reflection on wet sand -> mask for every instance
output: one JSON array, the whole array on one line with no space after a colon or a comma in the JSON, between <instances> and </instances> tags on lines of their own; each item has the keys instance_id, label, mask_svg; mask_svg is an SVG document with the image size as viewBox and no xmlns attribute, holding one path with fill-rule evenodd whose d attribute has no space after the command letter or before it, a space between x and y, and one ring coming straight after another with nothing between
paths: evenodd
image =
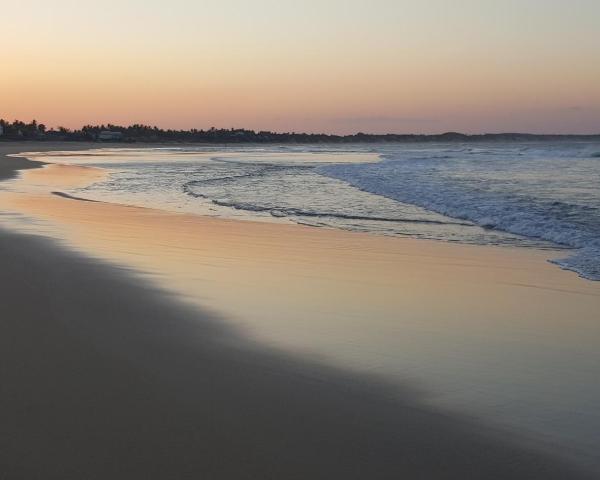
<instances>
[{"instance_id":1,"label":"reflection on wet sand","mask_svg":"<svg viewBox=\"0 0 600 480\"><path fill-rule=\"evenodd\" d=\"M47 186L55 186L64 188L71 187L82 187L90 184L90 183L104 180L108 177L109 171L103 169L91 167L83 167L75 165L57 164L50 164L41 168L28 170L21 173L21 177L26 183L29 190L41 187L43 191L47 191Z\"/></svg>"}]
</instances>

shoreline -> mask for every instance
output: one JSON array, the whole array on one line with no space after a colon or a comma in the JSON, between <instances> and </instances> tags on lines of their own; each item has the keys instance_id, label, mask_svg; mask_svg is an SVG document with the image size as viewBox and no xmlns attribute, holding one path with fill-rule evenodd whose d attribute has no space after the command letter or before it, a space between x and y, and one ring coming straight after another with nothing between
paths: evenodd
<instances>
[{"instance_id":1,"label":"shoreline","mask_svg":"<svg viewBox=\"0 0 600 480\"><path fill-rule=\"evenodd\" d=\"M160 204L137 202L130 203L109 198L101 198L94 200L117 205L132 207L147 208L176 213L190 213L203 217L207 216L218 218L240 220L255 222L295 223L299 225L315 228L321 228L338 230L346 232L356 232L371 235L386 235L403 241L407 239L411 240L415 239L453 244L489 248L503 248L530 249L534 251L544 251L551 252L548 257L548 262L565 271L573 272L587 281L597 281L592 270L588 273L585 266L568 263L572 258L576 257L579 251L585 252L585 248L579 248L561 240L551 240L542 235L541 236L519 233L515 233L509 228L504 230L482 226L476 221L468 221L464 226L471 226L480 229L482 233L487 230L503 235L513 236L524 241L525 245L505 245L501 242L497 243L488 239L488 243L478 241L460 240L444 238L422 238L421 232L413 233L398 232L384 233L339 226L315 225L298 220L288 219L283 220L280 215L273 213L271 218L253 217L250 213L247 218L235 218L225 213L213 214L208 210L215 211L214 205L222 205L217 201L213 202L210 206L203 211L195 211L180 205L170 208L165 208ZM56 191L54 195L85 201L90 199L70 195L64 192ZM143 148L168 146L169 144L147 143L149 144L140 144ZM447 217L452 221L463 226L459 217ZM444 215L442 210L433 208L430 213ZM100 148L97 143L92 143L87 146L94 150ZM418 220L415 223L437 223L436 221ZM234 204L225 206L237 211L238 207ZM118 144L106 144L106 147L118 147ZM31 160L36 161L38 156L32 155ZM196 145L193 143L181 143L181 145ZM415 207L427 209L416 203ZM562 255L554 255L555 252L563 252ZM54 165L62 165L51 160ZM111 171L104 166L106 173ZM245 212L244 207L238 208ZM190 196L197 196L191 192ZM526 243L533 242L532 246Z\"/></svg>"},{"instance_id":2,"label":"shoreline","mask_svg":"<svg viewBox=\"0 0 600 480\"><path fill-rule=\"evenodd\" d=\"M4 308L13 315L2 326L4 392L2 409L6 435L0 465L15 478L82 478L164 478L168 476L206 475L217 478L396 478L400 475L428 478L465 478L465 474L493 478L579 478L561 461L468 418L434 409L411 388L393 385L378 377L329 366L241 336L230 322L149 283L136 270L129 272L73 251L50 240L3 231L0 235L3 256L11 260L0 274ZM291 246L273 239L285 230L285 240L299 235L312 249L321 249L328 254L326 269L336 282L350 270L342 254L331 249L333 239L349 239L353 234L326 233L307 227L266 224L240 226L233 220L207 219L197 223L178 224L189 233L194 228L204 228L206 259L214 262L236 245L230 242L217 246L232 235L247 235L241 240L247 249L247 239L256 239L246 256L234 249L232 270L243 279L256 278L257 266L249 262L250 255L267 264L264 271L279 281L278 264L295 261L293 272L301 277L315 272L298 267L307 259ZM60 205L61 220L74 227L81 219L82 207L91 218L85 227L93 240L106 218L121 219L131 227L132 222L152 222L157 212L143 215L133 208L104 205L70 205L75 201L57 197L57 203L44 206L46 212ZM464 257L448 256L448 251L473 251L454 246L429 251L415 243L415 249L397 253L407 257L403 268L425 269L430 275L477 269L484 265ZM373 252L358 254L363 237L357 234L342 244L357 255L358 267L374 261L378 269L387 258ZM363 272L364 278L385 278L394 271ZM151 223L139 223L140 233L157 231ZM497 274L506 259L491 260ZM116 256L116 264L127 264L124 256ZM76 241L90 241L81 231ZM29 208L41 208L41 202L29 204Z\"/></svg>"}]
</instances>

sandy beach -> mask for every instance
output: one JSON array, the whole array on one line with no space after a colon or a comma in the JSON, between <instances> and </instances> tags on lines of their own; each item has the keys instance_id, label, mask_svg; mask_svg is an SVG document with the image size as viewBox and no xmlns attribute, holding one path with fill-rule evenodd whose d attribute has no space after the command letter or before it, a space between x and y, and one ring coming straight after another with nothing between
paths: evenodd
<instances>
[{"instance_id":1,"label":"sandy beach","mask_svg":"<svg viewBox=\"0 0 600 480\"><path fill-rule=\"evenodd\" d=\"M559 479L594 478L598 465L575 461L568 451L558 454L553 437L539 443L443 405L427 394L428 387L413 381L396 365L414 358L428 376L438 364L452 365L452 356L479 341L490 363L511 371L526 384L528 359L517 355L498 361L511 343L533 344L532 331L539 332L537 349L556 349L560 339L566 360L576 348L581 355L595 351L600 287L546 262L561 254L551 251L454 245L431 241L391 238L298 226L215 219L98 202L84 202L56 194L63 186L94 181L106 174L101 171L65 166L47 166L5 155L26 151L84 149L82 144L5 144L0 144L0 179L11 182L11 188L0 193L0 211L8 216L0 231L0 297L2 316L0 324L0 477L9 479L204 478L264 478ZM355 346L369 336L379 345L394 332L401 338L378 358ZM467 332L441 346L435 340L449 323ZM9 216L18 215L40 222L21 228ZM454 381L449 368L443 388L447 392ZM548 393L557 388L550 371L547 379ZM576 329L565 328L576 311ZM374 327L367 331L361 319L372 319ZM472 385L489 381L473 374Z\"/></svg>"}]
</instances>

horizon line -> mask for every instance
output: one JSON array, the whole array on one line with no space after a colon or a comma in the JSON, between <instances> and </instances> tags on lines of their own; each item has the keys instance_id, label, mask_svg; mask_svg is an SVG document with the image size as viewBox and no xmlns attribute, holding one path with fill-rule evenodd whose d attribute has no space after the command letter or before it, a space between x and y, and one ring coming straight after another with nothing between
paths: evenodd
<instances>
[{"instance_id":1,"label":"horizon line","mask_svg":"<svg viewBox=\"0 0 600 480\"><path fill-rule=\"evenodd\" d=\"M527 136L567 137L571 136L582 137L595 137L600 136L600 130L596 133L534 133L523 131L508 131L468 133L452 130L435 133L397 132L375 133L367 131L357 131L353 133L334 133L298 131L290 130L274 130L254 129L242 127L212 127L167 128L156 125L141 123L134 123L126 125L121 125L114 123L86 124L73 128L58 125L47 128L47 125L34 119L28 122L17 119L10 121L0 117L0 126L5 125L11 126L17 123L32 127L34 125L46 127L44 132L61 132L61 129L65 129L67 133L73 133L82 132L86 129L98 129L103 128L107 130L111 128L127 130L138 127L165 132L192 133L221 132L244 132L258 134L314 136L323 136L345 138L360 136L380 137L391 136L423 137L460 136L468 137L514 135Z\"/></svg>"}]
</instances>

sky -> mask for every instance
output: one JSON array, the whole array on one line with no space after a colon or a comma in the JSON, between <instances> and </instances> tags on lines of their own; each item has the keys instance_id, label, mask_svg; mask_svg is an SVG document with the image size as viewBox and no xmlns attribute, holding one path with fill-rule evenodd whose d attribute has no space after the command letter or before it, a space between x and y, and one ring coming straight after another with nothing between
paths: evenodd
<instances>
[{"instance_id":1,"label":"sky","mask_svg":"<svg viewBox=\"0 0 600 480\"><path fill-rule=\"evenodd\" d=\"M342 133L420 133L465 132L600 133L600 0L435 0L423 1L383 0L226 0L216 1L184 0L30 0L23 2L0 0L0 30L4 47L0 59L0 118L37 120L51 126L77 127L91 123L145 123L167 128L248 128L260 130Z\"/></svg>"}]
</instances>

